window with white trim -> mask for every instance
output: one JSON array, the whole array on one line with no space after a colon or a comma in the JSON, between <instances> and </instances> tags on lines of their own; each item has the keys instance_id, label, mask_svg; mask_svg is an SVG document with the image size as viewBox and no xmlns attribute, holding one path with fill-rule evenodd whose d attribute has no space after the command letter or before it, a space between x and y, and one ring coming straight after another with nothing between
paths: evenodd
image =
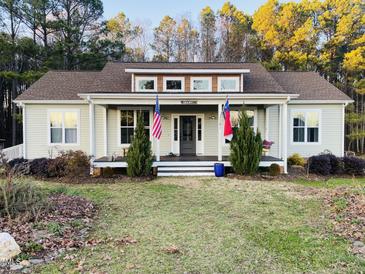
<instances>
[{"instance_id":1,"label":"window with white trim","mask_svg":"<svg viewBox=\"0 0 365 274\"><path fill-rule=\"evenodd\" d=\"M239 126L239 116L241 111L239 110L231 110L230 113L231 121L231 125L233 129L233 130L234 135ZM253 110L245 110L246 114L249 120L249 124L251 128L255 131L256 131L255 126L255 111ZM225 143L227 144L231 142L225 138Z\"/></svg>"},{"instance_id":2,"label":"window with white trim","mask_svg":"<svg viewBox=\"0 0 365 274\"><path fill-rule=\"evenodd\" d=\"M211 77L191 77L191 90L194 92L203 92L212 91L212 81Z\"/></svg>"},{"instance_id":3,"label":"window with white trim","mask_svg":"<svg viewBox=\"0 0 365 274\"><path fill-rule=\"evenodd\" d=\"M292 139L293 143L319 143L320 121L320 115L319 111L296 110L292 112Z\"/></svg>"},{"instance_id":4,"label":"window with white trim","mask_svg":"<svg viewBox=\"0 0 365 274\"><path fill-rule=\"evenodd\" d=\"M164 83L163 87L164 91L176 92L177 91L184 91L184 77L164 77Z\"/></svg>"},{"instance_id":5,"label":"window with white trim","mask_svg":"<svg viewBox=\"0 0 365 274\"><path fill-rule=\"evenodd\" d=\"M141 114L143 118L145 133L148 138L150 138L150 111L148 110L120 110L120 144L123 145L129 145L132 141L137 121L137 115Z\"/></svg>"},{"instance_id":6,"label":"window with white trim","mask_svg":"<svg viewBox=\"0 0 365 274\"><path fill-rule=\"evenodd\" d=\"M225 92L238 92L239 90L239 82L240 78L238 77L218 77L218 91Z\"/></svg>"},{"instance_id":7,"label":"window with white trim","mask_svg":"<svg viewBox=\"0 0 365 274\"><path fill-rule=\"evenodd\" d=\"M139 76L135 77L136 87L136 91L143 92L157 91L157 77L137 77Z\"/></svg>"},{"instance_id":8,"label":"window with white trim","mask_svg":"<svg viewBox=\"0 0 365 274\"><path fill-rule=\"evenodd\" d=\"M55 111L51 110L53 111L49 111L49 144L78 144L79 134L79 112L75 110L76 111L66 110L59 110Z\"/></svg>"}]
</instances>

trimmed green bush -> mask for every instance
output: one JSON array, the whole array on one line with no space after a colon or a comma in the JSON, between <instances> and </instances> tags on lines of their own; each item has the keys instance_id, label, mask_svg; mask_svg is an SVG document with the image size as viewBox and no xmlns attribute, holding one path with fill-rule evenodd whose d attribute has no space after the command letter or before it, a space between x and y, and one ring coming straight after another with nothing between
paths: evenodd
<instances>
[{"instance_id":1,"label":"trimmed green bush","mask_svg":"<svg viewBox=\"0 0 365 274\"><path fill-rule=\"evenodd\" d=\"M269 172L270 176L277 176L281 174L281 169L279 165L275 163L271 164L269 168Z\"/></svg>"},{"instance_id":2,"label":"trimmed green bush","mask_svg":"<svg viewBox=\"0 0 365 274\"><path fill-rule=\"evenodd\" d=\"M232 141L230 143L230 160L232 164L233 169L237 174L244 175L253 175L257 171L261 157L262 153L262 141L260 133L256 134L250 126L249 121L244 109L239 112L238 127L235 131Z\"/></svg>"},{"instance_id":3,"label":"trimmed green bush","mask_svg":"<svg viewBox=\"0 0 365 274\"><path fill-rule=\"evenodd\" d=\"M305 163L305 159L299 154L297 153L295 153L289 157L288 160L288 164L292 166L293 165L301 166L304 167Z\"/></svg>"},{"instance_id":4,"label":"trimmed green bush","mask_svg":"<svg viewBox=\"0 0 365 274\"><path fill-rule=\"evenodd\" d=\"M152 166L152 158L151 143L148 136L146 136L144 128L143 116L139 112L137 120L137 123L134 136L131 144L128 151L127 158L127 165L128 163L127 172L128 176L133 177L139 177L146 176L150 175Z\"/></svg>"}]
</instances>

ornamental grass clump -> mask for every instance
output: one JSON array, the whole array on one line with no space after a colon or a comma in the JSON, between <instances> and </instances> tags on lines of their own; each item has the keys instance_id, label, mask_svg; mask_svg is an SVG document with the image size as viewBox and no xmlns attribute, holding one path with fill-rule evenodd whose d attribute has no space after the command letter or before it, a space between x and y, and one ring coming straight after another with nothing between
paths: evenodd
<instances>
[{"instance_id":1,"label":"ornamental grass clump","mask_svg":"<svg viewBox=\"0 0 365 274\"><path fill-rule=\"evenodd\" d=\"M136 128L133 139L128 151L127 158L127 172L128 176L133 177L141 177L150 175L152 166L152 158L151 143L148 137L145 132L144 124L142 115L139 113L137 120Z\"/></svg>"},{"instance_id":2,"label":"ornamental grass clump","mask_svg":"<svg viewBox=\"0 0 365 274\"><path fill-rule=\"evenodd\" d=\"M255 174L258 169L262 153L262 141L261 136L259 132L255 133L254 129L251 128L248 117L244 109L239 112L238 127L234 132L233 140L230 143L230 159L233 169L237 174L244 175L251 175Z\"/></svg>"}]
</instances>

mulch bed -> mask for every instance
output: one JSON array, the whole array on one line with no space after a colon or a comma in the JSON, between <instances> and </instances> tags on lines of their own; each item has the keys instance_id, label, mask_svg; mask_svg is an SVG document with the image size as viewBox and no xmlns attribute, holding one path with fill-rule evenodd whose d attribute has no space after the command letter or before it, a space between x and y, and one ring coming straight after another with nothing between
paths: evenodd
<instances>
[{"instance_id":1,"label":"mulch bed","mask_svg":"<svg viewBox=\"0 0 365 274\"><path fill-rule=\"evenodd\" d=\"M84 246L86 242L86 238L91 227L93 219L96 215L96 208L92 203L84 198L76 196L72 196L61 194L49 195L48 201L49 209L41 212L36 220L30 220L26 214L21 214L16 219L10 220L4 218L0 218L0 231L7 232L12 235L21 248L22 252L18 257L18 261L24 260L39 259L46 261L52 260L66 250L72 250Z\"/></svg>"}]
</instances>

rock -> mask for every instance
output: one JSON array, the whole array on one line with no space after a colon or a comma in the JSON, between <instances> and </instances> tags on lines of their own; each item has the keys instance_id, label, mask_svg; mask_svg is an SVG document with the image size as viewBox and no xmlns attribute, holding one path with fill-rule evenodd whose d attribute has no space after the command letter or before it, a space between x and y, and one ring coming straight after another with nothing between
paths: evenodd
<instances>
[{"instance_id":1,"label":"rock","mask_svg":"<svg viewBox=\"0 0 365 274\"><path fill-rule=\"evenodd\" d=\"M20 262L20 266L21 264L22 266L27 267L31 265L31 261L30 263L28 260L24 260Z\"/></svg>"},{"instance_id":2,"label":"rock","mask_svg":"<svg viewBox=\"0 0 365 274\"><path fill-rule=\"evenodd\" d=\"M9 233L0 233L0 261L5 262L3 261L8 261L19 254L21 251L19 246L14 239Z\"/></svg>"},{"instance_id":3,"label":"rock","mask_svg":"<svg viewBox=\"0 0 365 274\"><path fill-rule=\"evenodd\" d=\"M301 175L305 175L306 173L306 169L304 167L297 165L293 165L289 167L289 173L292 174Z\"/></svg>"},{"instance_id":4,"label":"rock","mask_svg":"<svg viewBox=\"0 0 365 274\"><path fill-rule=\"evenodd\" d=\"M359 248L364 247L365 245L363 242L359 241L354 241L353 244L354 247Z\"/></svg>"},{"instance_id":5,"label":"rock","mask_svg":"<svg viewBox=\"0 0 365 274\"><path fill-rule=\"evenodd\" d=\"M40 264L44 262L44 260L40 259L32 259L31 258L30 263L35 265Z\"/></svg>"},{"instance_id":6,"label":"rock","mask_svg":"<svg viewBox=\"0 0 365 274\"><path fill-rule=\"evenodd\" d=\"M10 266L10 270L13 271L19 271L23 269L25 267L19 264L13 264L11 265Z\"/></svg>"}]
</instances>

